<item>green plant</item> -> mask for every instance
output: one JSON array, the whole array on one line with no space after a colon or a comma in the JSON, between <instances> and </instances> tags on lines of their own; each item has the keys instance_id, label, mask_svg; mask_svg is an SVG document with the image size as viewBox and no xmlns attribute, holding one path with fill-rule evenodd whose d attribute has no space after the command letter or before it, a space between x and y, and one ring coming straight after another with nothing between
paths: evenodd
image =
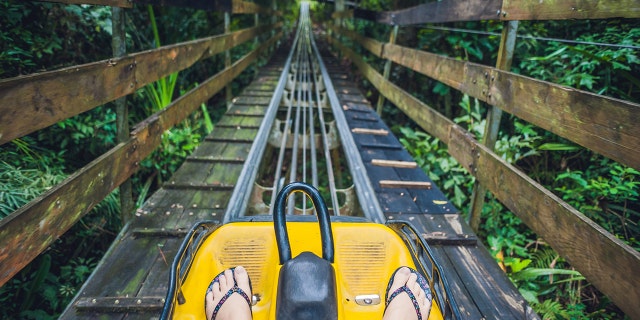
<instances>
[{"instance_id":1,"label":"green plant","mask_svg":"<svg viewBox=\"0 0 640 320\"><path fill-rule=\"evenodd\" d=\"M447 197L459 208L464 208L469 199L470 189L474 180L472 176L468 175L465 170L453 157L449 155L444 145L437 139L421 131L416 131L409 127L394 127L400 132L400 136L399 140L416 161L419 166L425 171L434 182L438 184Z\"/></svg>"}]
</instances>

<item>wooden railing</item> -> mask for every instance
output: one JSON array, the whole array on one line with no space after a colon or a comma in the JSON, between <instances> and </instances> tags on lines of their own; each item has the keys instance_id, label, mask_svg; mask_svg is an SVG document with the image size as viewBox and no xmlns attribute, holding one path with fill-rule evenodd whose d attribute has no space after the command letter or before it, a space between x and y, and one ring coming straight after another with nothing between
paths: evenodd
<instances>
[{"instance_id":1,"label":"wooden railing","mask_svg":"<svg viewBox=\"0 0 640 320\"><path fill-rule=\"evenodd\" d=\"M500 112L504 111L630 167L640 170L640 105L522 76L508 71L513 50L509 33L515 33L512 20L593 19L616 17L640 18L640 3L636 1L573 1L545 2L526 0L470 0L443 0L391 12L375 12L359 9L336 12L333 18L340 19L354 17L394 26L442 22L490 20L506 20L496 67L480 65L394 44L394 36L388 44L369 38L334 24L328 26L334 32L329 41L358 68L363 75L382 95L429 133L448 145L449 152L480 184L474 188L480 198L484 197L485 189L489 191L578 270L628 315L640 319L640 277L634 273L640 269L640 253L633 249L518 169L493 152ZM358 44L376 56L423 74L492 106L488 116L487 135L485 143L478 142L472 135L449 119L388 80L387 66L383 75L365 62L363 58L339 40L340 36ZM479 221L478 209L471 208L471 223Z\"/></svg>"},{"instance_id":2,"label":"wooden railing","mask_svg":"<svg viewBox=\"0 0 640 320\"><path fill-rule=\"evenodd\" d=\"M0 145L134 92L140 88L175 72L188 68L198 61L227 51L245 42L260 36L269 37L256 48L180 97L163 109L136 125L124 140L50 190L0 221L0 287L42 252L110 193L137 171L140 162L160 145L162 133L181 122L215 94L229 84L264 52L275 44L282 36L282 22L276 22L201 39L176 44L125 56L63 69L4 80L0 80ZM241 1L229 1L224 6L201 7L205 9L229 8L229 13L264 13L275 14L272 10ZM96 4L129 7L135 2L173 4L190 2L178 1L61 0L53 2ZM223 2L207 1L206 5L219 4Z\"/></svg>"}]
</instances>

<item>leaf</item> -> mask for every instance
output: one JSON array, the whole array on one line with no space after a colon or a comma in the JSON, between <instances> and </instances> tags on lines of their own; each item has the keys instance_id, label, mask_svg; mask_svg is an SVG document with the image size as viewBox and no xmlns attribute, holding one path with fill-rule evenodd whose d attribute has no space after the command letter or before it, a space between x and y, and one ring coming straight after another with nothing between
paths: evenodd
<instances>
[{"instance_id":1,"label":"leaf","mask_svg":"<svg viewBox=\"0 0 640 320\"><path fill-rule=\"evenodd\" d=\"M546 143L541 145L537 148L540 150L553 151L580 151L582 148L579 146L571 144L563 143Z\"/></svg>"}]
</instances>

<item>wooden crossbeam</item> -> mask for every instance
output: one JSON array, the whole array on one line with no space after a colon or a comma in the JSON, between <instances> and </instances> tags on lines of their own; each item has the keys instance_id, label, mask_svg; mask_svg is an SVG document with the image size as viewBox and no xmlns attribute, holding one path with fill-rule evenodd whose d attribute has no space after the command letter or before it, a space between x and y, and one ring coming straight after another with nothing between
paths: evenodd
<instances>
[{"instance_id":1,"label":"wooden crossbeam","mask_svg":"<svg viewBox=\"0 0 640 320\"><path fill-rule=\"evenodd\" d=\"M83 312L113 312L117 313L136 312L155 310L160 311L164 305L165 299L164 297L82 297L84 298L79 298L75 305L76 310Z\"/></svg>"},{"instance_id":2,"label":"wooden crossbeam","mask_svg":"<svg viewBox=\"0 0 640 320\"><path fill-rule=\"evenodd\" d=\"M422 189L431 189L431 183L424 181L412 181L390 180L380 180L379 183L382 188L399 188Z\"/></svg>"},{"instance_id":3,"label":"wooden crossbeam","mask_svg":"<svg viewBox=\"0 0 640 320\"><path fill-rule=\"evenodd\" d=\"M399 161L395 160L377 159L372 159L371 162L373 165L386 167L403 168L408 168L412 169L417 167L417 163L412 161Z\"/></svg>"},{"instance_id":4,"label":"wooden crossbeam","mask_svg":"<svg viewBox=\"0 0 640 320\"><path fill-rule=\"evenodd\" d=\"M387 130L383 129L377 129L359 128L353 128L351 131L356 134L362 134L381 135L385 136L389 133Z\"/></svg>"}]
</instances>

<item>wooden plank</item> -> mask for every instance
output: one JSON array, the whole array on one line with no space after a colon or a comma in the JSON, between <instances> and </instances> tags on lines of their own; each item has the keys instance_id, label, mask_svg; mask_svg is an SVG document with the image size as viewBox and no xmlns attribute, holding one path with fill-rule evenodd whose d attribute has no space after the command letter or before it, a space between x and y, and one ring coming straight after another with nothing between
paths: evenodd
<instances>
[{"instance_id":1,"label":"wooden plank","mask_svg":"<svg viewBox=\"0 0 640 320\"><path fill-rule=\"evenodd\" d=\"M39 1L52 2L70 4L78 4L99 5L117 7L129 8L133 8L133 3L129 0L37 0Z\"/></svg>"},{"instance_id":2,"label":"wooden plank","mask_svg":"<svg viewBox=\"0 0 640 320\"><path fill-rule=\"evenodd\" d=\"M444 277L448 280L454 298L464 319L539 319L531 309L526 302L479 240L476 245L454 246L446 246L434 244L431 247L436 259L441 265L445 271ZM469 239L476 236L460 214L416 214L412 215L398 215L393 218L410 221L419 231L423 237L432 231L441 232L448 235L457 234L468 235Z\"/></svg>"},{"instance_id":3,"label":"wooden plank","mask_svg":"<svg viewBox=\"0 0 640 320\"><path fill-rule=\"evenodd\" d=\"M233 33L201 39L134 54L121 58L116 58L54 71L8 79L0 80L0 144L4 143L51 125L57 122L134 92L145 85L190 66L200 59L206 58L240 44L280 24L274 26L263 26L245 29Z\"/></svg>"},{"instance_id":4,"label":"wooden plank","mask_svg":"<svg viewBox=\"0 0 640 320\"><path fill-rule=\"evenodd\" d=\"M282 36L282 32L280 32L259 47L238 60L228 68L218 73L184 95L177 99L168 106L134 127L132 134L144 138L144 140L151 139L159 139L164 131L182 121L185 117L189 115L203 103L233 80L253 62L257 59L259 53L267 48ZM151 152L156 146L145 145L145 152Z\"/></svg>"},{"instance_id":5,"label":"wooden plank","mask_svg":"<svg viewBox=\"0 0 640 320\"><path fill-rule=\"evenodd\" d=\"M230 12L234 14L251 14L258 13L268 15L282 16L282 13L254 3L240 0L127 0L139 4L146 4L168 6L173 6L186 7L203 10L212 11L219 11Z\"/></svg>"},{"instance_id":6,"label":"wooden plank","mask_svg":"<svg viewBox=\"0 0 640 320\"><path fill-rule=\"evenodd\" d=\"M0 221L0 254L0 284L1 286L43 251L111 192L137 170L137 166L133 160L137 144L137 140L133 139L126 143L120 144L76 172L62 182L45 193Z\"/></svg>"},{"instance_id":7,"label":"wooden plank","mask_svg":"<svg viewBox=\"0 0 640 320\"><path fill-rule=\"evenodd\" d=\"M378 57L382 56L383 48L385 43L376 40L371 38L366 37L354 31L350 30L331 24L326 26L332 30L342 34L356 41L369 51Z\"/></svg>"},{"instance_id":8,"label":"wooden plank","mask_svg":"<svg viewBox=\"0 0 640 320\"><path fill-rule=\"evenodd\" d=\"M465 21L476 21L497 19L501 17L498 13L501 9L502 0L443 0L445 1L431 2L408 8L394 11L378 12L376 18L376 22L390 25L409 25L431 23L439 23Z\"/></svg>"},{"instance_id":9,"label":"wooden plank","mask_svg":"<svg viewBox=\"0 0 640 320\"><path fill-rule=\"evenodd\" d=\"M411 7L392 11L374 11L363 9L355 9L333 14L333 17L348 18L355 18L373 21L382 24L403 26L408 25L470 21L493 20L551 20L584 19L633 18L640 18L640 3L636 0L607 1L597 0L553 0L549 1L531 0L445 0L426 3Z\"/></svg>"},{"instance_id":10,"label":"wooden plank","mask_svg":"<svg viewBox=\"0 0 640 320\"><path fill-rule=\"evenodd\" d=\"M393 180L380 180L379 183L382 188L404 188L427 189L431 189L432 185L430 182L420 181L413 181Z\"/></svg>"},{"instance_id":11,"label":"wooden plank","mask_svg":"<svg viewBox=\"0 0 640 320\"><path fill-rule=\"evenodd\" d=\"M417 163L414 161L399 161L395 160L377 159L372 159L371 162L373 165L380 166L399 168L417 168Z\"/></svg>"},{"instance_id":12,"label":"wooden plank","mask_svg":"<svg viewBox=\"0 0 640 320\"><path fill-rule=\"evenodd\" d=\"M275 16L282 16L282 13L279 11L275 11L267 7L262 6L255 3L245 1L237 0L232 0L232 13L237 14L261 14Z\"/></svg>"},{"instance_id":13,"label":"wooden plank","mask_svg":"<svg viewBox=\"0 0 640 320\"><path fill-rule=\"evenodd\" d=\"M389 133L387 130L383 129L378 129L360 128L355 128L351 129L351 132L355 134L366 134L384 136L388 135Z\"/></svg>"},{"instance_id":14,"label":"wooden plank","mask_svg":"<svg viewBox=\"0 0 640 320\"><path fill-rule=\"evenodd\" d=\"M440 114L419 100L386 79L374 69L366 63L350 49L345 47L340 43L335 41L332 37L328 39L335 45L358 67L360 71L372 84L383 95L411 118L427 132L428 132L448 145L449 133L449 127L454 126L453 122Z\"/></svg>"},{"instance_id":15,"label":"wooden plank","mask_svg":"<svg viewBox=\"0 0 640 320\"><path fill-rule=\"evenodd\" d=\"M257 53L267 47L281 35L281 34L264 43L256 50L242 58L229 68L221 72L138 125L132 133L132 138L127 142L118 145L42 195L0 221L0 243L6 244L0 248L0 286L7 281L59 237L104 198L138 169L139 162L152 152L160 142L162 132L180 122L204 101L217 92L249 65L257 57ZM200 95L202 88L214 89ZM195 99L199 103L192 103Z\"/></svg>"},{"instance_id":16,"label":"wooden plank","mask_svg":"<svg viewBox=\"0 0 640 320\"><path fill-rule=\"evenodd\" d=\"M606 1L598 0L554 0L542 2L538 0L503 0L502 15L502 20L549 20L572 19L597 19L620 18L640 18L640 2L637 0L610 0Z\"/></svg>"},{"instance_id":17,"label":"wooden plank","mask_svg":"<svg viewBox=\"0 0 640 320\"><path fill-rule=\"evenodd\" d=\"M382 57L442 82L469 95L491 104L522 119L574 142L630 167L640 169L640 126L634 125L640 122L640 105L526 77L494 68L457 60L422 51L391 44L384 45ZM350 54L350 58L356 63L356 54ZM370 73L376 71L363 66ZM384 80L376 79L379 83Z\"/></svg>"},{"instance_id":18,"label":"wooden plank","mask_svg":"<svg viewBox=\"0 0 640 320\"><path fill-rule=\"evenodd\" d=\"M449 145L454 145L462 141L464 145L471 146L472 154L458 154L459 150L466 152L469 148L450 149L449 151L454 157L472 160L471 165L467 162L459 161L470 172L508 208L522 219L524 223L548 242L552 247L574 267L628 315L633 318L640 318L640 290L640 277L629 277L630 270L640 270L640 254L558 197L468 135L459 133L460 130L453 130Z\"/></svg>"},{"instance_id":19,"label":"wooden plank","mask_svg":"<svg viewBox=\"0 0 640 320\"><path fill-rule=\"evenodd\" d=\"M572 141L621 163L640 170L640 104L636 104L538 80L495 69L490 74L491 85L487 98L488 102L524 120Z\"/></svg>"},{"instance_id":20,"label":"wooden plank","mask_svg":"<svg viewBox=\"0 0 640 320\"><path fill-rule=\"evenodd\" d=\"M76 302L75 307L79 312L83 312L87 311L92 312L117 313L140 312L153 312L158 313L161 311L164 304L165 296L156 296L154 297L82 297Z\"/></svg>"},{"instance_id":21,"label":"wooden plank","mask_svg":"<svg viewBox=\"0 0 640 320\"><path fill-rule=\"evenodd\" d=\"M631 279L625 276L629 270L640 270L640 254L619 240L560 199L477 142L470 134L424 104L411 98L407 93L394 86L385 85L385 79L365 64L348 49L340 45L336 45L360 68L362 73L384 94L391 94L387 98L400 108L408 109L412 112L409 116L428 132L436 136L449 145L449 152L472 174L530 227L544 238L591 282L607 295L631 317L640 317L640 307L632 301L640 301L640 294L637 290L631 295L625 293L631 292L640 285L640 278ZM398 104L404 102L408 102L414 105L408 108ZM439 138L443 130L447 130L447 137ZM424 118L430 112L432 117Z\"/></svg>"},{"instance_id":22,"label":"wooden plank","mask_svg":"<svg viewBox=\"0 0 640 320\"><path fill-rule=\"evenodd\" d=\"M230 12L232 8L232 0L129 0L139 5L143 4L150 5L173 6L184 7L202 10L211 11L217 11Z\"/></svg>"}]
</instances>

